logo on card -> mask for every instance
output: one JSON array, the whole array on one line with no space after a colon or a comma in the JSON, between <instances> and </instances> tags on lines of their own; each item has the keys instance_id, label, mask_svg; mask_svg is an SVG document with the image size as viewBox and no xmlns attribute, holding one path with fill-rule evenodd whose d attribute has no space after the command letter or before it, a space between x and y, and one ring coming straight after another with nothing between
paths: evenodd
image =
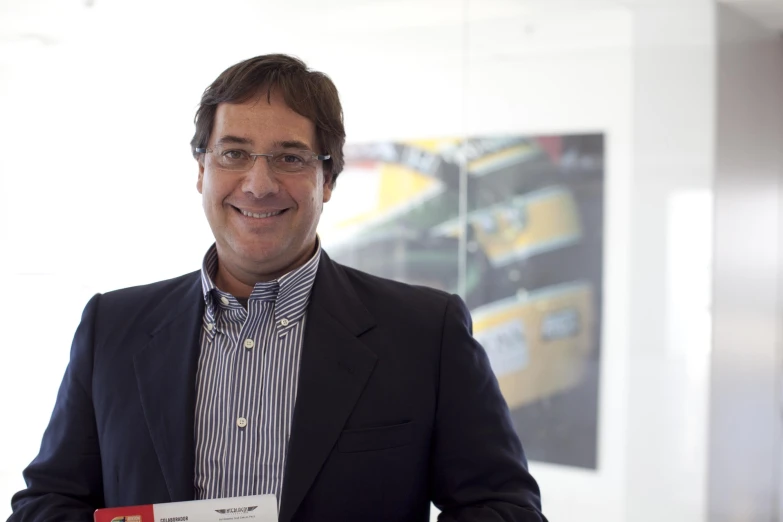
<instances>
[{"instance_id":1,"label":"logo on card","mask_svg":"<svg viewBox=\"0 0 783 522\"><path fill-rule=\"evenodd\" d=\"M111 522L141 522L141 518L142 519L140 515L135 515L137 516L125 516L117 517L113 518Z\"/></svg>"},{"instance_id":2,"label":"logo on card","mask_svg":"<svg viewBox=\"0 0 783 522\"><path fill-rule=\"evenodd\" d=\"M218 513L223 514L243 514L251 512L257 509L258 506L251 506L249 507L242 507L234 508L220 509L214 510Z\"/></svg>"}]
</instances>

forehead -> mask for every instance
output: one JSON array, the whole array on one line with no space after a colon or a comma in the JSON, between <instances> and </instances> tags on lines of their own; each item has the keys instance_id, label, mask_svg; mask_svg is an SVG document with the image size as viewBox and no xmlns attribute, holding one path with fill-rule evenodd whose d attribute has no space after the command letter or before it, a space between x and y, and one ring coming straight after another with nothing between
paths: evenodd
<instances>
[{"instance_id":1,"label":"forehead","mask_svg":"<svg viewBox=\"0 0 783 522\"><path fill-rule=\"evenodd\" d=\"M253 147L270 147L277 143L287 141L298 141L304 143L311 149L316 150L315 125L311 120L296 112L288 106L280 95L273 91L269 98L265 93L242 103L222 103L218 105L212 131L211 142L215 143L227 136L244 139Z\"/></svg>"}]
</instances>

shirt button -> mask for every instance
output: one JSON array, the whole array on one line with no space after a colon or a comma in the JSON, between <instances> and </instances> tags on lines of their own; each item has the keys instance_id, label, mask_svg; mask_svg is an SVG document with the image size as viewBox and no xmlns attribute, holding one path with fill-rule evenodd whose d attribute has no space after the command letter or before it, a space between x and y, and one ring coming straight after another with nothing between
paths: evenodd
<instances>
[{"instance_id":1,"label":"shirt button","mask_svg":"<svg viewBox=\"0 0 783 522\"><path fill-rule=\"evenodd\" d=\"M247 349L252 349L254 346L254 341L251 339L249 338L244 341L244 347Z\"/></svg>"},{"instance_id":2,"label":"shirt button","mask_svg":"<svg viewBox=\"0 0 783 522\"><path fill-rule=\"evenodd\" d=\"M220 300L224 305L228 305L229 303L229 299L227 297L223 296L222 296Z\"/></svg>"},{"instance_id":3,"label":"shirt button","mask_svg":"<svg viewBox=\"0 0 783 522\"><path fill-rule=\"evenodd\" d=\"M289 320L285 318L284 318L280 320L280 325L284 327L289 325Z\"/></svg>"},{"instance_id":4,"label":"shirt button","mask_svg":"<svg viewBox=\"0 0 783 522\"><path fill-rule=\"evenodd\" d=\"M212 331L214 327L214 323L208 323L206 326L208 331Z\"/></svg>"},{"instance_id":5,"label":"shirt button","mask_svg":"<svg viewBox=\"0 0 783 522\"><path fill-rule=\"evenodd\" d=\"M247 425L247 419L243 417L239 417L236 422L238 427L241 428L245 428Z\"/></svg>"}]
</instances>

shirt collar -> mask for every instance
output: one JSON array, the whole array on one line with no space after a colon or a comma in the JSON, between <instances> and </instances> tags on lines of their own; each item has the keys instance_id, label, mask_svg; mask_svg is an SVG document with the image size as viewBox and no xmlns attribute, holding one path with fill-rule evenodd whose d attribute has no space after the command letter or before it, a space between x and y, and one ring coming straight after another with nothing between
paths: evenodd
<instances>
[{"instance_id":1,"label":"shirt collar","mask_svg":"<svg viewBox=\"0 0 783 522\"><path fill-rule=\"evenodd\" d=\"M321 251L320 240L316 238L316 252L304 265L272 281L256 283L248 300L263 300L275 302L275 318L292 321L304 315L309 299L309 295L313 285L319 264ZM211 317L216 317L219 310L226 309L242 309L242 305L229 293L224 292L215 286L214 281L217 272L218 260L216 245L214 243L208 250L203 260L201 271L201 282L207 312Z\"/></svg>"}]
</instances>

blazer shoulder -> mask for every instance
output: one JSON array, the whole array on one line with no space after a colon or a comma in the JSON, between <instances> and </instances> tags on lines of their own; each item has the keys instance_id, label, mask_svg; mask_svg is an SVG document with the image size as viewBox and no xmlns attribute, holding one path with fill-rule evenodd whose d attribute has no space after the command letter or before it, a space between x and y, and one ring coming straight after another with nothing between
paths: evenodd
<instances>
[{"instance_id":1,"label":"blazer shoulder","mask_svg":"<svg viewBox=\"0 0 783 522\"><path fill-rule=\"evenodd\" d=\"M100 325L111 327L105 332L118 331L135 324L143 324L150 321L157 323L183 309L183 305L193 299L197 299L201 291L200 272L196 271L178 277L158 282L115 290L100 295L96 316Z\"/></svg>"}]
</instances>

